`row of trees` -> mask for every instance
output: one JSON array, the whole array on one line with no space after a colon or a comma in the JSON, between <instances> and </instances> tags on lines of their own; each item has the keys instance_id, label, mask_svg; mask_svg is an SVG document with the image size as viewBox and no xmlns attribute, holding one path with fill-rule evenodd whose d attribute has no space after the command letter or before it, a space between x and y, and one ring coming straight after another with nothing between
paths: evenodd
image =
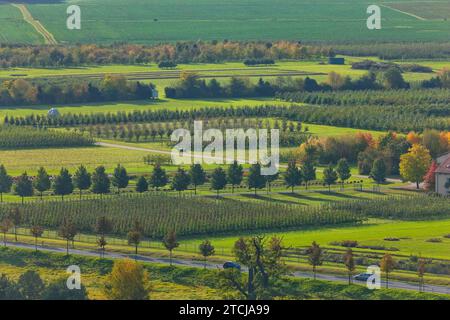
<instances>
[{"instance_id":1,"label":"row of trees","mask_svg":"<svg viewBox=\"0 0 450 320\"><path fill-rule=\"evenodd\" d=\"M18 149L58 147L73 147L90 146L94 144L94 140L90 138L75 132L70 132L58 131L50 129L43 129L28 127L19 128L17 127L6 125L0 125L0 149L12 149L16 150Z\"/></svg>"},{"instance_id":2,"label":"row of trees","mask_svg":"<svg viewBox=\"0 0 450 320\"><path fill-rule=\"evenodd\" d=\"M278 295L276 290L288 270L282 258L286 251L281 238L275 237L269 238L259 237L241 238L235 242L233 250L236 260L248 269L245 277L240 270L236 268L225 269L219 272L216 281L226 297L229 293L232 297L249 300L273 299ZM81 285L81 290L69 290L66 283L66 279L58 279L48 284L43 281L37 272L30 270L21 275L17 281L11 280L4 275L0 276L0 300L88 300L88 293L85 286ZM150 298L149 272L143 264L127 259L115 261L105 283L103 290L108 299L117 300L146 300ZM313 267L314 280L316 277L316 268L322 264L325 251L314 241L311 246L306 250L309 264ZM384 272L386 288L389 288L389 276L394 270L396 266L396 260L389 254L385 254L380 260L379 264L382 272ZM352 249L348 249L342 256L342 260L348 273L348 284L352 284L352 276L356 269L355 257ZM424 291L424 278L428 262L424 259L419 259L417 263L417 274L419 278L419 291ZM215 247L206 239L199 246L200 253L206 258L215 253Z\"/></svg>"},{"instance_id":3,"label":"row of trees","mask_svg":"<svg viewBox=\"0 0 450 320\"><path fill-rule=\"evenodd\" d=\"M9 176L4 166L0 165L0 196L2 200L3 193L10 193L12 188L14 193L22 198L22 204L25 197L29 197L34 195L35 191L39 192L41 199L44 192L52 189L54 194L60 196L64 201L64 197L73 193L75 188L80 190L80 199L83 191L90 189L93 193L102 195L110 192L111 183L117 187L118 191L128 185L129 178L125 170L122 166L118 165L114 172L112 179L110 179L104 167L100 166L95 169L92 176L83 165L78 168L73 176L69 172L66 168L62 168L56 177L51 177L43 167L39 168L36 177L31 177L26 172L14 179Z\"/></svg>"},{"instance_id":4,"label":"row of trees","mask_svg":"<svg viewBox=\"0 0 450 320\"><path fill-rule=\"evenodd\" d=\"M161 142L166 141L168 145L176 145L169 139L176 128L183 128L191 131L192 135L194 131L193 122L176 123L166 122L164 123L136 124L118 125L100 125L77 128L74 129L83 133L87 131L91 137L130 141L140 142L145 141L154 141L158 138ZM239 129L254 129L258 135L259 129L273 129L269 119L264 122L259 119L246 119L243 121L236 121L236 119L214 119L210 121L203 122L203 130L212 129L217 129L221 130L223 135L226 136L226 130ZM311 136L307 126L302 132L302 125L300 122L296 123L283 120L280 128L280 123L277 119L273 127L280 130L279 143L281 147L295 147L308 140Z\"/></svg>"},{"instance_id":5,"label":"row of trees","mask_svg":"<svg viewBox=\"0 0 450 320\"><path fill-rule=\"evenodd\" d=\"M444 59L449 57L450 45L444 42L413 42L405 43L407 42L383 43L379 42L371 43L368 42L363 45L359 44L337 44L333 45L333 48L336 53L346 55L362 57L378 57L382 60L388 59L392 60L417 59Z\"/></svg>"},{"instance_id":6,"label":"row of trees","mask_svg":"<svg viewBox=\"0 0 450 320\"><path fill-rule=\"evenodd\" d=\"M446 104L440 105L429 104L417 105L387 106L366 105L356 106L329 106L325 107L309 105L284 107L278 106L251 106L219 108L205 108L186 110L172 110L164 109L155 111L149 110L128 112L80 114L65 113L56 118L38 115L30 115L22 117L5 116L4 123L20 126L72 126L85 125L138 123L146 122L191 121L195 119L232 118L273 118L284 119L296 122L304 122L327 125L386 131L392 130L405 133L412 131L421 132L427 129L434 129L444 131L449 129L450 122L447 118L450 114L450 106ZM292 96L293 101L297 100Z\"/></svg>"},{"instance_id":7,"label":"row of trees","mask_svg":"<svg viewBox=\"0 0 450 320\"><path fill-rule=\"evenodd\" d=\"M197 74L188 72L183 72L178 83L174 86L165 88L165 95L169 98L221 98L226 97L230 98L251 97L269 97L275 95L275 88L268 82L260 78L257 84L253 84L248 78L244 78L232 77L229 82L225 84L221 83L215 79L211 79L208 83L203 79L200 79Z\"/></svg>"},{"instance_id":8,"label":"row of trees","mask_svg":"<svg viewBox=\"0 0 450 320\"><path fill-rule=\"evenodd\" d=\"M215 63L227 61L242 61L246 59L298 59L327 57L333 55L332 49L327 46L320 46L304 45L298 42L279 41L275 42L256 42L250 41L240 42L224 40L225 41L213 41L181 42L149 46L126 44L120 44L105 46L90 44L71 46L34 46L0 45L0 67L4 68L15 67L51 67L90 65L131 64L139 64L156 63L167 61L178 63Z\"/></svg>"},{"instance_id":9,"label":"row of trees","mask_svg":"<svg viewBox=\"0 0 450 320\"><path fill-rule=\"evenodd\" d=\"M292 93L342 91L380 90L382 89L389 90L410 89L410 84L403 79L401 71L397 68L391 68L384 72L379 74L371 72L359 78L353 79L348 76L343 76L332 71L325 82L319 84L316 80L308 77L304 78L288 78L280 77L276 80L272 82L264 81L261 77L255 85L247 78L232 77L229 83L223 84L214 79L207 82L196 74L191 72L183 72L177 84L173 86L165 88L166 96L170 98L210 98L231 97L235 98L242 97L269 97L277 95L281 97L286 97L282 94L287 92ZM446 81L441 79L446 79L450 73L444 70L433 83L437 81L442 84ZM424 88L432 88L428 83L423 85ZM434 88L440 87L435 84ZM297 96L303 96L299 93Z\"/></svg>"},{"instance_id":10,"label":"row of trees","mask_svg":"<svg viewBox=\"0 0 450 320\"><path fill-rule=\"evenodd\" d=\"M369 90L353 91L349 90L337 91L303 92L296 93L295 100L296 101L308 104L319 105L353 106L364 105L397 105L401 106L412 105L426 105L436 116L440 111L442 116L446 116L445 109L439 109L439 105L450 104L450 96L448 89L412 89L410 90Z\"/></svg>"},{"instance_id":11,"label":"row of trees","mask_svg":"<svg viewBox=\"0 0 450 320\"><path fill-rule=\"evenodd\" d=\"M23 79L8 80L0 81L0 105L21 105L44 104L60 104L90 102L112 101L123 100L143 100L152 98L152 93L153 85L136 82L127 81L125 77L114 75L108 75L99 81L88 81L84 80L72 81L65 81L57 83L39 82L33 82Z\"/></svg>"},{"instance_id":12,"label":"row of trees","mask_svg":"<svg viewBox=\"0 0 450 320\"><path fill-rule=\"evenodd\" d=\"M243 277L240 270L235 268L224 270L221 274L223 288L228 291L232 291L236 293L238 298L250 300L272 299L275 293L273 289L283 276L287 274L288 270L282 258L285 255L286 249L283 245L281 238L275 237L268 238L260 236L261 237L241 238L234 243L233 252L237 261L248 269L247 275ZM313 276L316 280L316 269L323 264L325 252L315 241L306 249L307 261L312 266ZM396 266L396 262L394 258L391 254L386 253L380 260L379 265L381 270L385 275L385 282L386 288L389 288L389 276L394 270ZM352 249L348 248L346 252L342 255L342 262L347 270L349 286L353 281L353 276L357 266L355 259L355 255ZM421 292L424 288L424 277L426 270L427 261L424 259L419 259L417 265L417 271L419 279L419 288Z\"/></svg>"},{"instance_id":13,"label":"row of trees","mask_svg":"<svg viewBox=\"0 0 450 320\"><path fill-rule=\"evenodd\" d=\"M72 176L66 168L61 169L59 175L51 177L42 166L33 178L24 173L13 182L13 178L7 174L5 167L0 165L0 196L2 200L3 193L9 193L13 187L14 193L22 197L22 203L24 198L34 195L35 191L39 192L41 199L44 192L52 190L54 195L61 196L63 201L65 196L72 194L78 188L81 199L83 191L89 190L93 193L103 195L111 192L111 185L117 189L117 193L128 187L130 178L125 167L119 165L115 168L111 178L106 172L103 166L97 167L91 175L82 164ZM180 193L193 186L196 195L197 188L209 181L211 189L216 191L218 196L221 190L225 189L227 185L231 185L233 194L236 187L241 185L244 179L244 170L242 165L236 161L225 170L220 167L215 168L209 176L200 164L195 164L187 171L180 167L171 179L159 163L155 164L149 179L141 175L137 180L135 190L139 193L147 192L151 186L157 190L170 184L171 189ZM294 192L294 188L303 184L308 188L308 184L316 179L316 169L312 161L305 161L300 168L292 160L283 176L284 184ZM272 183L280 178L278 174L269 176L261 175L261 165L258 163L251 166L246 179L248 188L253 189L256 195L258 189L267 188L268 193L271 189ZM336 169L331 165L324 170L322 183L330 188L339 180L343 185L351 176L350 167L346 159L340 159Z\"/></svg>"}]
</instances>

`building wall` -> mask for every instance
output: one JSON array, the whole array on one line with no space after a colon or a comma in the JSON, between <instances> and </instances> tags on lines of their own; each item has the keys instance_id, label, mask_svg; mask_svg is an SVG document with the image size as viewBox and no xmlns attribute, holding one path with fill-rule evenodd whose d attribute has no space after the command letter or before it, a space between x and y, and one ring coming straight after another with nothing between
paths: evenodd
<instances>
[{"instance_id":1,"label":"building wall","mask_svg":"<svg viewBox=\"0 0 450 320\"><path fill-rule=\"evenodd\" d=\"M445 185L450 178L450 174L437 173L436 176L436 192L442 195L449 196L450 194L450 189L446 189L445 186Z\"/></svg>"}]
</instances>

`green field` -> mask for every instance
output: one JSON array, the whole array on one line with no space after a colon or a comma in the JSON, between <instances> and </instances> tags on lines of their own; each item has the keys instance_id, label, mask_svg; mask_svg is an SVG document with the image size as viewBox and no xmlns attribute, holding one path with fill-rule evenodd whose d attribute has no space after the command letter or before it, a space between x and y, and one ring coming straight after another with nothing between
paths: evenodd
<instances>
[{"instance_id":1,"label":"green field","mask_svg":"<svg viewBox=\"0 0 450 320\"><path fill-rule=\"evenodd\" d=\"M244 1L232 0L225 2L214 0L135 0L131 1L115 0L96 0L72 1L52 3L45 1L27 5L34 18L42 22L46 29L52 33L59 42L66 43L84 42L109 43L125 40L136 43L153 43L165 41L226 39L235 40L272 40L276 39L303 40L365 41L380 40L400 40L404 41L437 40L447 39L450 28L450 22L443 19L449 17L448 1L439 2L424 0L412 3L405 1L392 1L342 0L338 1L320 0L288 0L280 1L258 0ZM10 22L7 30L3 30L3 42L36 42L37 35L30 35L31 28L16 19ZM66 8L71 3L80 5L82 12L82 30L73 31L66 29ZM371 31L366 28L367 7L372 4L384 5L382 9L382 31ZM4 19L10 16L6 14Z\"/></svg>"},{"instance_id":2,"label":"green field","mask_svg":"<svg viewBox=\"0 0 450 320\"><path fill-rule=\"evenodd\" d=\"M450 229L450 220L424 221L402 221L380 220L371 219L364 226L338 227L322 228L307 230L278 232L274 231L273 234L277 234L283 238L285 245L289 247L308 246L314 241L329 248L332 241L356 240L361 245L380 245L388 247L394 247L400 250L394 253L407 256L412 255L446 259L450 259L450 239L443 238ZM223 237L217 236L207 238L211 241L218 247L223 248L231 248L238 237L234 236ZM200 239L187 240L187 245L195 246L201 242ZM442 242L438 243L426 242L431 238L441 238ZM393 242L383 240L391 237L395 237L400 238L400 241ZM273 233L265 233L270 235Z\"/></svg>"},{"instance_id":3,"label":"green field","mask_svg":"<svg viewBox=\"0 0 450 320\"><path fill-rule=\"evenodd\" d=\"M196 72L200 77L207 78L215 77L223 81L233 76L250 78L254 81L260 78L269 79L279 76L304 77L308 76L321 81L325 80L328 73L334 72L355 78L364 75L367 71L351 69L351 64L368 58L352 57L346 56L346 65L330 65L321 60L289 61L277 61L275 65L264 67L245 67L243 63L237 62L230 62L214 64L179 64L175 70L161 70L155 64L147 65L118 65L90 66L71 68L22 68L0 69L0 78L10 79L19 78L44 78L55 79L59 77L101 77L108 74L118 74L123 75L130 79L149 81L155 84L161 89L177 80L179 74L183 71ZM418 64L431 67L435 72L450 66L448 61L419 60L413 62ZM405 72L404 76L407 81L421 80L430 78L433 74ZM397 63L412 63L399 61ZM380 60L372 57L371 60Z\"/></svg>"},{"instance_id":4,"label":"green field","mask_svg":"<svg viewBox=\"0 0 450 320\"><path fill-rule=\"evenodd\" d=\"M24 21L21 13L18 9L14 7L9 4L5 4L0 1L0 43L11 43L15 42L24 43L32 43L34 44L43 42L41 36L35 31L31 25Z\"/></svg>"},{"instance_id":5,"label":"green field","mask_svg":"<svg viewBox=\"0 0 450 320\"><path fill-rule=\"evenodd\" d=\"M88 104L78 104L59 106L37 105L39 106L8 106L0 107L0 119L3 119L6 115L11 116L25 116L33 114L38 115L45 115L49 111L51 107L56 107L61 114L70 113L82 114L95 113L97 112L102 113L130 112L138 110L154 110L168 109L177 110L190 110L196 108L210 107L251 106L271 105L286 106L290 106L292 103L267 98L255 99L220 99L206 100L187 99L179 100L163 98L157 101L140 101L118 102L112 102Z\"/></svg>"}]
</instances>

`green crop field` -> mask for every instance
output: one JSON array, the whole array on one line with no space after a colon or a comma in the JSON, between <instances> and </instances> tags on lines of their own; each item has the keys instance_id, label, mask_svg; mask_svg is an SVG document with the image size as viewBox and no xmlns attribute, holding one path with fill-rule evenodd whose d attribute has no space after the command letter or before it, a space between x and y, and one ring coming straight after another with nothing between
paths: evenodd
<instances>
[{"instance_id":1,"label":"green crop field","mask_svg":"<svg viewBox=\"0 0 450 320\"><path fill-rule=\"evenodd\" d=\"M14 42L27 43L41 43L41 36L37 33L35 31L31 25L24 21L22 15L18 9L14 7L9 4L5 4L0 1L0 43L10 43Z\"/></svg>"},{"instance_id":2,"label":"green crop field","mask_svg":"<svg viewBox=\"0 0 450 320\"><path fill-rule=\"evenodd\" d=\"M425 0L412 3L408 1L393 1L342 0L338 1L320 0L288 0L280 1L258 0L245 1L231 0L225 2L216 0L134 0L130 1L116 0L95 0L73 1L44 1L26 5L35 19L39 20L50 33L61 43L89 42L108 43L126 40L137 43L152 43L165 41L226 39L241 40L259 39L263 40L284 39L352 41L389 40L446 40L450 31L450 22L444 19L449 17L448 1L437 2ZM15 19L6 30L2 29L4 42L36 42L40 34L31 35L32 28ZM382 30L372 32L366 28L367 7L372 4L382 5ZM70 3L80 5L82 12L82 30L68 30L66 26L66 9Z\"/></svg>"}]
</instances>

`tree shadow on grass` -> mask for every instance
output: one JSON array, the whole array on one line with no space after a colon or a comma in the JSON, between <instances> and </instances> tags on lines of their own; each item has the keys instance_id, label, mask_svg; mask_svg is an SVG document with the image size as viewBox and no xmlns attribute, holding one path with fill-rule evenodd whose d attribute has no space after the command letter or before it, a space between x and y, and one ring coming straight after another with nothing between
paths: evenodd
<instances>
[{"instance_id":1,"label":"tree shadow on grass","mask_svg":"<svg viewBox=\"0 0 450 320\"><path fill-rule=\"evenodd\" d=\"M387 195L387 193L381 191L365 190L358 190L358 192L368 194L384 195Z\"/></svg>"},{"instance_id":2,"label":"tree shadow on grass","mask_svg":"<svg viewBox=\"0 0 450 320\"><path fill-rule=\"evenodd\" d=\"M327 191L317 191L317 193L324 195L332 196L340 198L351 199L361 199L358 197L353 195L349 195L342 192L338 192L332 191L331 192Z\"/></svg>"},{"instance_id":3,"label":"tree shadow on grass","mask_svg":"<svg viewBox=\"0 0 450 320\"><path fill-rule=\"evenodd\" d=\"M305 205L304 203L300 203L298 202L280 199L277 199L262 195L246 194L242 194L241 196L249 199L256 200L265 201L275 203L290 204L290 205L294 204L297 205Z\"/></svg>"},{"instance_id":4,"label":"tree shadow on grass","mask_svg":"<svg viewBox=\"0 0 450 320\"><path fill-rule=\"evenodd\" d=\"M329 199L319 198L313 197L298 193L282 192L283 193L278 193L284 196L293 197L293 198L305 200L319 202L331 202L333 201Z\"/></svg>"}]
</instances>

